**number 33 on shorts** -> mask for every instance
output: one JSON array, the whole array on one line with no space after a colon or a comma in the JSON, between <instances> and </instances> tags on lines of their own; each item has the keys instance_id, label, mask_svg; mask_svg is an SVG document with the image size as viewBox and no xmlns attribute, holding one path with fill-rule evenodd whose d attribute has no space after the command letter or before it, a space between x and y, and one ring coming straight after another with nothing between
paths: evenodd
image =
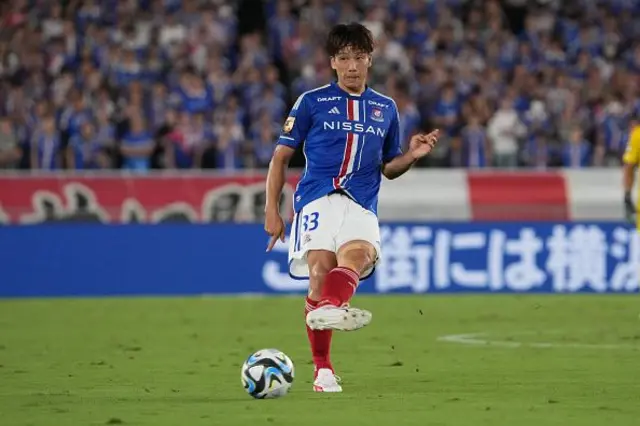
<instances>
[{"instance_id":1,"label":"number 33 on shorts","mask_svg":"<svg viewBox=\"0 0 640 426\"><path fill-rule=\"evenodd\" d=\"M314 212L312 213L303 215L302 220L303 233L304 232L308 232L313 231L318 228L318 222L319 214L318 212Z\"/></svg>"},{"instance_id":2,"label":"number 33 on shorts","mask_svg":"<svg viewBox=\"0 0 640 426\"><path fill-rule=\"evenodd\" d=\"M309 249L309 245L312 241L312 233L313 235L314 245L316 241L321 241L323 236L323 231L320 220L320 213L316 211L307 212L303 211L298 214L294 220L294 226L292 230L292 236L293 244L291 248L293 252L297 252L301 250Z\"/></svg>"}]
</instances>

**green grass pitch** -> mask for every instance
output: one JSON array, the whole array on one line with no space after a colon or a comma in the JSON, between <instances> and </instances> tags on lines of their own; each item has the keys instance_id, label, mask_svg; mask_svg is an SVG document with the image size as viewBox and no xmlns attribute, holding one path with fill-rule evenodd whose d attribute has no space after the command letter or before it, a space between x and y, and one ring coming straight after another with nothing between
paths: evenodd
<instances>
[{"instance_id":1,"label":"green grass pitch","mask_svg":"<svg viewBox=\"0 0 640 426\"><path fill-rule=\"evenodd\" d=\"M374 312L372 325L356 332L336 334L332 359L345 387L343 394L314 394L311 389L312 370L304 328L302 298L211 298L32 300L0 300L0 424L4 426L82 426L111 424L161 426L235 425L334 426L450 426L635 426L640 425L640 305L636 296L358 296L353 304ZM252 400L240 385L240 365L252 351L273 346L290 355L297 369L291 394L280 400Z\"/></svg>"}]
</instances>

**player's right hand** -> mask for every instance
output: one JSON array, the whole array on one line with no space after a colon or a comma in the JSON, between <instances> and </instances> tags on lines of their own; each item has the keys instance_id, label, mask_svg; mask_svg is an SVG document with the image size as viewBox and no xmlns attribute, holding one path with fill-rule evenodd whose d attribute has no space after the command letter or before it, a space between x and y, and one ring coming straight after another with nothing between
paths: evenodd
<instances>
[{"instance_id":1,"label":"player's right hand","mask_svg":"<svg viewBox=\"0 0 640 426\"><path fill-rule=\"evenodd\" d=\"M265 225L264 229L271 236L268 246L266 250L268 252L272 250L276 243L279 238L283 243L285 240L285 226L284 222L277 209L266 210L265 221Z\"/></svg>"},{"instance_id":2,"label":"player's right hand","mask_svg":"<svg viewBox=\"0 0 640 426\"><path fill-rule=\"evenodd\" d=\"M625 194L624 202L625 214L626 220L633 224L634 223L636 222L636 209L631 198L630 194Z\"/></svg>"}]
</instances>

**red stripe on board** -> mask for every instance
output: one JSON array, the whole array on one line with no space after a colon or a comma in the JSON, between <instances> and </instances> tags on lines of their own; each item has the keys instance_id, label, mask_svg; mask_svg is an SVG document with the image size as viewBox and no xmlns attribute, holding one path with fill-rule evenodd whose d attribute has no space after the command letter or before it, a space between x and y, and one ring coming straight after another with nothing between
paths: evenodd
<instances>
[{"instance_id":1,"label":"red stripe on board","mask_svg":"<svg viewBox=\"0 0 640 426\"><path fill-rule=\"evenodd\" d=\"M164 170L162 174L151 173L145 176L138 176L116 171L105 171L98 174L68 173L63 172L52 174L3 173L0 177L0 230L3 224L38 223L53 220L78 221L92 221L97 217L107 223L156 223L172 217L183 217L192 222L208 223L216 220L212 214L226 199L219 194L233 194L244 206L245 201L251 205L259 202L255 195L264 190L265 178L262 174L250 173L225 176L213 175L205 172L184 174ZM287 217L292 218L291 209L295 188L300 178L299 173L288 173L284 193L288 206ZM252 212L259 210L257 205L246 215L240 214L242 220L261 221L261 217ZM80 199L84 199L88 210L81 207Z\"/></svg>"},{"instance_id":2,"label":"red stripe on board","mask_svg":"<svg viewBox=\"0 0 640 426\"><path fill-rule=\"evenodd\" d=\"M353 107L353 101L349 99L347 99L347 112L348 120L354 120Z\"/></svg>"},{"instance_id":3,"label":"red stripe on board","mask_svg":"<svg viewBox=\"0 0 640 426\"><path fill-rule=\"evenodd\" d=\"M350 160L354 136L352 133L347 133L347 137L344 157L343 160L338 177L334 178L333 182L333 186L337 189L341 187L339 182L341 178L345 176L347 171Z\"/></svg>"},{"instance_id":4,"label":"red stripe on board","mask_svg":"<svg viewBox=\"0 0 640 426\"><path fill-rule=\"evenodd\" d=\"M471 211L473 220L488 221L560 221L569 220L570 216L566 186L564 176L557 173L551 173L467 172L467 178Z\"/></svg>"}]
</instances>

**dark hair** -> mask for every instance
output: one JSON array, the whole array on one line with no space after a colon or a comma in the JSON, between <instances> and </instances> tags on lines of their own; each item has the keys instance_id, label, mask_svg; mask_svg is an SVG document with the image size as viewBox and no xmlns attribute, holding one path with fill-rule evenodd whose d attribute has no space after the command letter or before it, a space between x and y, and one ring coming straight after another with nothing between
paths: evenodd
<instances>
[{"instance_id":1,"label":"dark hair","mask_svg":"<svg viewBox=\"0 0 640 426\"><path fill-rule=\"evenodd\" d=\"M372 53L374 49L374 43L373 36L370 30L360 23L353 22L348 24L338 24L332 28L327 38L326 47L327 54L332 57L339 53L342 49L350 48L355 51L361 51L368 54Z\"/></svg>"}]
</instances>

